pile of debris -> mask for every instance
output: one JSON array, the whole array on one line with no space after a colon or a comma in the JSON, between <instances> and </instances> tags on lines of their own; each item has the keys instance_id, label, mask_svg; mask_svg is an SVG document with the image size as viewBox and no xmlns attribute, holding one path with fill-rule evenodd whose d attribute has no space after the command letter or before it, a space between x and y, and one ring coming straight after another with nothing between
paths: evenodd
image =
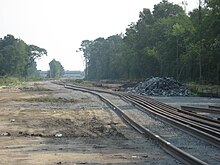
<instances>
[{"instance_id":1,"label":"pile of debris","mask_svg":"<svg viewBox=\"0 0 220 165\"><path fill-rule=\"evenodd\" d=\"M151 96L189 96L191 95L191 91L188 88L177 81L170 77L162 77L164 78L156 77L152 77L147 79L143 82L138 83L135 87L129 88L127 88L127 91L144 95Z\"/></svg>"}]
</instances>

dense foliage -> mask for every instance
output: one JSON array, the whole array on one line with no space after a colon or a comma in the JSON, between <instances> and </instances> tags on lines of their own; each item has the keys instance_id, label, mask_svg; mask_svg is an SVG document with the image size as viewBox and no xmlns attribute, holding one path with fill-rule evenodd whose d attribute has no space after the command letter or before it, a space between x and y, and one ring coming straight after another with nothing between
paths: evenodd
<instances>
[{"instance_id":1,"label":"dense foliage","mask_svg":"<svg viewBox=\"0 0 220 165\"><path fill-rule=\"evenodd\" d=\"M165 0L154 6L152 13L149 9L144 9L139 15L139 20L135 23L131 23L127 29L125 35L115 35L111 36L106 39L102 38L98 38L92 41L88 40L82 41L80 49L83 53L86 65L85 74L87 79L93 79L97 80L102 79L143 79L152 76L171 76L178 80L191 81L210 82L219 84L220 80L220 23L220 0L210 0L200 8L194 10L187 15L181 7Z\"/></svg>"},{"instance_id":2,"label":"dense foliage","mask_svg":"<svg viewBox=\"0 0 220 165\"><path fill-rule=\"evenodd\" d=\"M24 77L31 76L37 73L36 64L35 60L40 57L44 55L47 55L47 51L34 45L30 45L26 44L23 40L19 39L17 39L12 35L8 35L3 38L4 39L0 38L0 76L9 76Z\"/></svg>"},{"instance_id":3,"label":"dense foliage","mask_svg":"<svg viewBox=\"0 0 220 165\"><path fill-rule=\"evenodd\" d=\"M49 64L50 68L48 75L49 78L58 78L62 77L62 76L64 73L64 69L60 62L55 60L54 58Z\"/></svg>"}]
</instances>

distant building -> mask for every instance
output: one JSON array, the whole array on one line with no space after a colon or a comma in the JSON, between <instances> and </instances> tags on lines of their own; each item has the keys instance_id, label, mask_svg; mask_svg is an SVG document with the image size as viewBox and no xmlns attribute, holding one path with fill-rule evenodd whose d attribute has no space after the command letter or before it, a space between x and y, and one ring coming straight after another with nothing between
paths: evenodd
<instances>
[{"instance_id":1,"label":"distant building","mask_svg":"<svg viewBox=\"0 0 220 165\"><path fill-rule=\"evenodd\" d=\"M82 79L84 78L84 72L80 71L72 71L66 70L68 71L64 71L64 73L63 77L69 78L73 78Z\"/></svg>"},{"instance_id":2,"label":"distant building","mask_svg":"<svg viewBox=\"0 0 220 165\"><path fill-rule=\"evenodd\" d=\"M40 76L44 78L47 77L48 73L48 71L43 71L39 70Z\"/></svg>"},{"instance_id":3,"label":"distant building","mask_svg":"<svg viewBox=\"0 0 220 165\"><path fill-rule=\"evenodd\" d=\"M64 71L64 73L62 77L67 78L68 78L83 79L84 77L84 72L82 71L72 71L66 70L68 71ZM49 71L42 71L40 70L39 72L41 77L46 78L48 74Z\"/></svg>"}]
</instances>

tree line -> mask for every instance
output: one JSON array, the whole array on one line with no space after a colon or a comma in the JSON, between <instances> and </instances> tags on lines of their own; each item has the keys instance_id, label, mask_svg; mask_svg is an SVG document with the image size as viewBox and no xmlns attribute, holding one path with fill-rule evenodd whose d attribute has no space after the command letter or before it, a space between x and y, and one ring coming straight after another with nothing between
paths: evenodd
<instances>
[{"instance_id":1,"label":"tree line","mask_svg":"<svg viewBox=\"0 0 220 165\"><path fill-rule=\"evenodd\" d=\"M148 9L144 8L142 12L139 13L139 20L135 23L131 23L124 34L117 35L113 35L105 39L105 38L100 37L94 40L86 40L82 41L79 50L83 52L86 67L85 72L86 79L92 80L109 79L129 79L131 80L144 79L151 76L166 76L173 77L178 80L187 81L208 82L218 84L220 83L220 25L220 0L210 0L203 5L188 14L187 15L181 6L171 3L166 0L163 1L155 5L152 12Z\"/></svg>"},{"instance_id":2,"label":"tree line","mask_svg":"<svg viewBox=\"0 0 220 165\"><path fill-rule=\"evenodd\" d=\"M26 44L23 40L15 38L13 35L8 35L3 38L0 38L0 76L6 76L25 77L32 76L38 73L36 67L37 65L35 60L39 58L44 55L47 55L47 51L43 48L34 45L30 45Z\"/></svg>"}]
</instances>

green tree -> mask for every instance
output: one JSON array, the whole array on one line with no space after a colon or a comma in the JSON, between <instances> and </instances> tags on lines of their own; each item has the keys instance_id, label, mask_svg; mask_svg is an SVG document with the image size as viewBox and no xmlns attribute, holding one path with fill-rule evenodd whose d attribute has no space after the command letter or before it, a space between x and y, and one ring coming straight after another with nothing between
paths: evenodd
<instances>
[{"instance_id":1,"label":"green tree","mask_svg":"<svg viewBox=\"0 0 220 165\"><path fill-rule=\"evenodd\" d=\"M207 35L207 41L209 44L211 55L210 55L212 60L211 61L211 65L214 66L212 72L216 75L213 75L215 80L216 80L217 84L220 84L220 54L219 56L220 48L220 9L220 1L216 0L209 0L208 2L208 6L210 9L210 13L208 17L205 17L206 19L207 24L206 25L209 35Z\"/></svg>"},{"instance_id":2,"label":"green tree","mask_svg":"<svg viewBox=\"0 0 220 165\"><path fill-rule=\"evenodd\" d=\"M81 43L81 48L80 46L79 51L83 52L83 54L85 65L85 78L88 79L88 66L91 55L90 49L91 47L92 41L87 40L83 40Z\"/></svg>"},{"instance_id":3,"label":"green tree","mask_svg":"<svg viewBox=\"0 0 220 165\"><path fill-rule=\"evenodd\" d=\"M26 45L23 41L19 39L15 39L12 35L6 35L2 41L1 39L0 49L1 59L1 70L0 68L1 75L7 75L18 76L22 76L25 71L26 60L27 58Z\"/></svg>"},{"instance_id":4,"label":"green tree","mask_svg":"<svg viewBox=\"0 0 220 165\"><path fill-rule=\"evenodd\" d=\"M86 64L86 72L85 70L86 75L86 79L91 79L95 80L104 79L113 79L120 78L121 74L122 74L120 62L122 54L123 46L122 47L123 42L122 37L119 35L113 35L115 36L111 36L106 39L102 38L97 38L96 40L92 41L86 40L81 42L81 48L78 49L83 52Z\"/></svg>"},{"instance_id":5,"label":"green tree","mask_svg":"<svg viewBox=\"0 0 220 165\"><path fill-rule=\"evenodd\" d=\"M3 76L7 75L12 76L23 77L23 76L27 77L29 75L33 73L36 73L36 64L35 60L40 57L47 54L46 50L33 45L27 45L24 41L20 39L16 39L13 35L8 35L3 38L4 39L0 38L0 75Z\"/></svg>"},{"instance_id":6,"label":"green tree","mask_svg":"<svg viewBox=\"0 0 220 165\"><path fill-rule=\"evenodd\" d=\"M49 77L52 78L59 78L63 75L64 71L64 69L60 62L55 60L54 58L49 64L50 69L49 73Z\"/></svg>"},{"instance_id":7,"label":"green tree","mask_svg":"<svg viewBox=\"0 0 220 165\"><path fill-rule=\"evenodd\" d=\"M39 46L31 45L26 45L26 50L28 55L27 60L27 62L25 66L25 76L29 76L38 74L35 60L38 59L45 55L46 57L47 55L47 51L43 48L37 47Z\"/></svg>"},{"instance_id":8,"label":"green tree","mask_svg":"<svg viewBox=\"0 0 220 165\"><path fill-rule=\"evenodd\" d=\"M106 39L102 38L98 38L93 41L86 40L82 42L80 50L83 52L86 63L86 79L144 79L150 76L171 76L179 80L197 81L202 80L201 77L208 82L220 83L220 58L219 54L220 48L220 2L217 0L209 0L207 4L193 11L187 15L182 8L178 5L171 3L166 0L162 0L160 3L155 5L152 12L148 9L143 9L143 11L139 13L139 20L130 24L124 36L119 36L117 35L111 36Z\"/></svg>"}]
</instances>

